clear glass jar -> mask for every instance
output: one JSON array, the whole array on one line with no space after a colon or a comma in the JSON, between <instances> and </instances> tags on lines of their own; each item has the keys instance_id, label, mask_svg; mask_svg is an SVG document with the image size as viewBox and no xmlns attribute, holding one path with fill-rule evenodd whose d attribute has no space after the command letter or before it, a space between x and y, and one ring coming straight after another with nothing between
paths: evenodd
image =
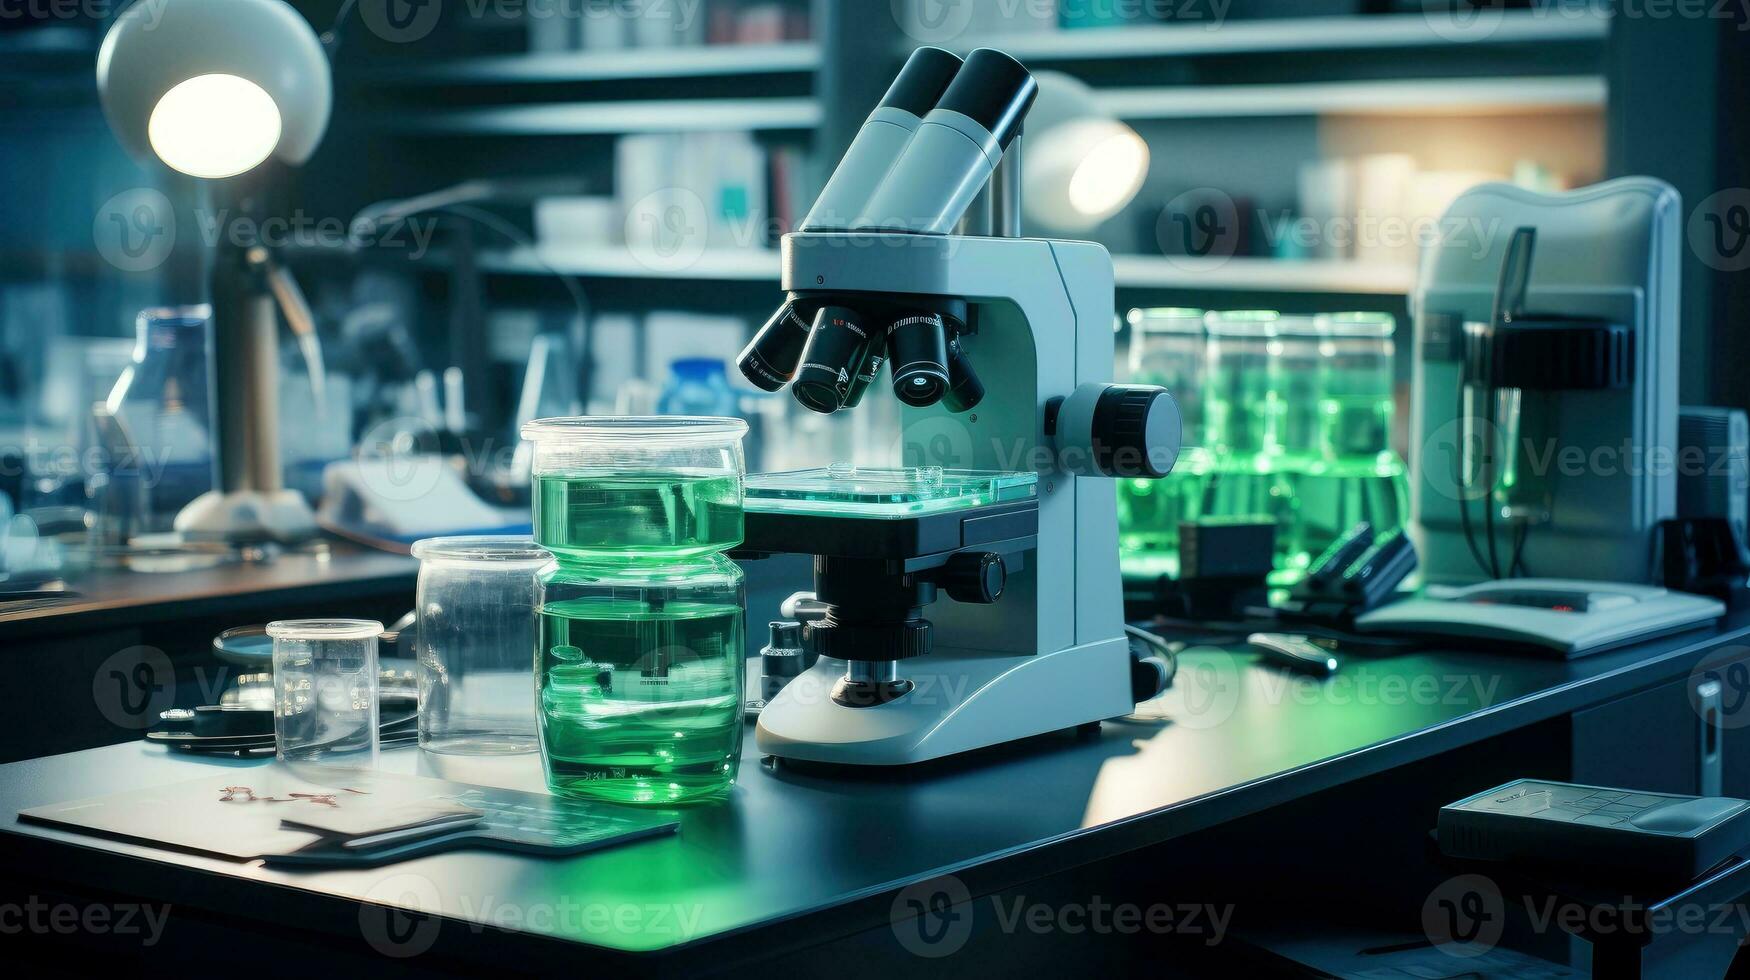
<instances>
[{"instance_id":1,"label":"clear glass jar","mask_svg":"<svg viewBox=\"0 0 1750 980\"><path fill-rule=\"evenodd\" d=\"M664 417L546 420L523 427L533 445L536 541L555 555L539 575L536 679L542 752L549 786L555 793L631 804L674 805L722 798L735 780L740 757L745 696L744 581L740 568L721 553L742 542L743 457L740 443L747 425L737 419Z\"/></svg>"},{"instance_id":2,"label":"clear glass jar","mask_svg":"<svg viewBox=\"0 0 1750 980\"><path fill-rule=\"evenodd\" d=\"M742 481L745 471L742 444L748 425L740 419L673 416L649 418L592 417L539 420L524 425L521 435L532 444L534 540L560 558L607 560L711 554L737 545L743 540Z\"/></svg>"},{"instance_id":3,"label":"clear glass jar","mask_svg":"<svg viewBox=\"0 0 1750 980\"><path fill-rule=\"evenodd\" d=\"M1118 481L1120 533L1120 562L1126 581L1152 582L1179 574L1179 523L1196 519L1202 512L1203 484L1209 468L1209 454L1204 447L1203 410L1207 344L1203 310L1179 308L1132 309L1126 318L1131 328L1127 376L1130 383L1160 385L1170 391L1180 407L1185 442L1173 471L1161 480L1127 479Z\"/></svg>"},{"instance_id":4,"label":"clear glass jar","mask_svg":"<svg viewBox=\"0 0 1750 980\"><path fill-rule=\"evenodd\" d=\"M1274 561L1277 581L1294 579L1310 560L1299 536L1298 501L1284 457L1288 432L1288 406L1279 335L1281 315L1271 310L1210 313L1205 321L1209 333L1204 413L1206 437L1211 457L1211 473L1205 484L1203 514L1212 517L1251 517L1273 520L1277 526Z\"/></svg>"},{"instance_id":5,"label":"clear glass jar","mask_svg":"<svg viewBox=\"0 0 1750 980\"><path fill-rule=\"evenodd\" d=\"M416 602L419 742L424 749L441 753L474 755L534 752L538 746L533 667L536 650L535 612L539 571L551 560L551 554L526 538L484 537L449 537L420 540L413 545L412 554L421 561Z\"/></svg>"},{"instance_id":6,"label":"clear glass jar","mask_svg":"<svg viewBox=\"0 0 1750 980\"><path fill-rule=\"evenodd\" d=\"M1380 313L1335 313L1319 318L1324 352L1319 418L1318 457L1312 487L1303 500L1308 547L1315 555L1360 521L1369 522L1379 534L1400 527L1408 515L1407 467L1392 445L1395 412L1394 317Z\"/></svg>"},{"instance_id":7,"label":"clear glass jar","mask_svg":"<svg viewBox=\"0 0 1750 980\"><path fill-rule=\"evenodd\" d=\"M378 641L384 627L379 622L359 620L291 620L270 622L265 630L272 640L276 757L283 762L307 762L358 768L373 768L379 751Z\"/></svg>"}]
</instances>

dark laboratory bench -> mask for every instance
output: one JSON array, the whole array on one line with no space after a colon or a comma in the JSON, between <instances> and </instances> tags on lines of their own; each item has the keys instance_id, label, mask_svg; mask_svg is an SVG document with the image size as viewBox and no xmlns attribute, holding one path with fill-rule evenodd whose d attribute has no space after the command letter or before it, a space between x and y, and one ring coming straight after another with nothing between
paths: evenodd
<instances>
[{"instance_id":1,"label":"dark laboratory bench","mask_svg":"<svg viewBox=\"0 0 1750 980\"><path fill-rule=\"evenodd\" d=\"M1706 745L1688 694L1711 664L1750 657L1750 620L1730 620L1719 627L1569 662L1478 652L1428 652L1349 660L1333 682L1278 674L1238 647L1188 650L1175 689L1126 718L906 771L828 771L761 760L749 732L740 779L728 803L683 811L678 835L560 861L478 851L426 857L379 869L295 873L7 821L0 837L0 880L8 891L74 903L165 902L172 908L160 951L190 970L385 976L457 972L668 974L741 973L873 976L1148 968L1154 975L1231 975L1236 958L1264 976L1277 955L1259 935L1357 915L1371 928L1416 932L1423 900L1446 876L1424 859L1437 805L1522 775L1693 793L1717 749L1728 793L1750 794L1750 745L1737 746L1750 714L1724 719L1725 747ZM217 790L271 763L198 761L139 744L122 744L0 766L0 811L212 775ZM1048 913L1117 902L1183 905L1230 911L1225 926L1094 933ZM538 787L537 756L471 762L400 749L384 753L384 767L472 782ZM920 933L916 910L938 907L939 895L973 900ZM1045 929L1017 923L1010 911L1047 908ZM138 938L112 937L120 956L137 954ZM81 956L109 949L99 937L80 938Z\"/></svg>"},{"instance_id":2,"label":"dark laboratory bench","mask_svg":"<svg viewBox=\"0 0 1750 980\"><path fill-rule=\"evenodd\" d=\"M289 552L266 562L233 564L202 570L160 574L120 571L86 573L71 584L72 597L53 601L0 602L0 666L11 680L0 686L0 762L134 740L162 708L215 703L228 682L259 667L220 661L211 651L212 638L228 628L293 618L366 618L390 624L414 608L418 562L412 558L335 542L322 556ZM782 598L808 585L811 567L806 558L786 556L746 563L750 651L766 643L765 622L775 617Z\"/></svg>"},{"instance_id":3,"label":"dark laboratory bench","mask_svg":"<svg viewBox=\"0 0 1750 980\"><path fill-rule=\"evenodd\" d=\"M410 557L337 544L322 555L287 553L265 562L228 564L208 569L170 573L91 571L69 582L72 598L0 604L0 666L9 680L0 687L0 761L135 739L160 707L157 684L165 684L163 697L179 705L211 703L229 680L250 668L219 662L211 651L211 640L224 629L285 618L338 617L379 619L387 625L412 608L417 562Z\"/></svg>"}]
</instances>

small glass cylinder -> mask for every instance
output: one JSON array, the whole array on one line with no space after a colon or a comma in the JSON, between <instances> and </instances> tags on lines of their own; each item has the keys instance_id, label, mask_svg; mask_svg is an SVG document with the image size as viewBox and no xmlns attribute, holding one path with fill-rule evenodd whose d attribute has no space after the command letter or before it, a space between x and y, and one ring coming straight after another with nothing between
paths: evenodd
<instances>
[{"instance_id":1,"label":"small glass cylinder","mask_svg":"<svg viewBox=\"0 0 1750 980\"><path fill-rule=\"evenodd\" d=\"M536 642L535 615L538 572L553 556L527 538L483 537L449 537L420 540L411 549L421 562L416 602L419 693L419 740L422 748L439 753L477 755L534 752L538 744L533 668Z\"/></svg>"},{"instance_id":2,"label":"small glass cylinder","mask_svg":"<svg viewBox=\"0 0 1750 980\"><path fill-rule=\"evenodd\" d=\"M309 762L356 768L374 767L379 749L378 722L378 639L384 628L380 622L360 620L293 620L268 623L267 632L273 643L276 755L282 762Z\"/></svg>"}]
</instances>

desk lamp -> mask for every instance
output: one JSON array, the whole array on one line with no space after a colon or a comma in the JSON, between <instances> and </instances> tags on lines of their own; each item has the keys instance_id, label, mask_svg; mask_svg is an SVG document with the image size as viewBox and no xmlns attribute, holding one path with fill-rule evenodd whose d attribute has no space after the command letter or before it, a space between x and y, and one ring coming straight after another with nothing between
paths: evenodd
<instances>
[{"instance_id":1,"label":"desk lamp","mask_svg":"<svg viewBox=\"0 0 1750 980\"><path fill-rule=\"evenodd\" d=\"M303 17L283 0L154 0L129 7L111 25L97 57L97 82L109 126L129 153L198 179L211 213L260 218L262 194L282 165L299 166L313 154L327 129L332 103L331 69L321 41ZM276 302L298 338L322 407L323 371L312 318L294 281L263 246L238 244L230 234L219 234L208 267L213 327L215 490L191 502L176 518L175 527L189 539L232 541L295 541L315 533L314 515L301 495L284 487L278 448Z\"/></svg>"},{"instance_id":2,"label":"desk lamp","mask_svg":"<svg viewBox=\"0 0 1750 980\"><path fill-rule=\"evenodd\" d=\"M1088 232L1120 212L1140 192L1150 167L1149 147L1139 134L1101 109L1093 90L1077 79L1059 72L1036 72L1039 93L1027 121L1027 153L1022 163L1023 202L1028 218L1057 232Z\"/></svg>"}]
</instances>

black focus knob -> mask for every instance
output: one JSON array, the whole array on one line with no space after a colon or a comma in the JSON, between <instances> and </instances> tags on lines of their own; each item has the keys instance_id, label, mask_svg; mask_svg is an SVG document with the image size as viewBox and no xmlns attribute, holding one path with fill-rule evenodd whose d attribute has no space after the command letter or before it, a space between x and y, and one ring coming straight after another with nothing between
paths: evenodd
<instances>
[{"instance_id":1,"label":"black focus knob","mask_svg":"<svg viewBox=\"0 0 1750 980\"><path fill-rule=\"evenodd\" d=\"M1000 598L1006 584L1006 566L1000 554L984 552L968 552L952 556L936 576L937 585L956 601L966 603L989 604Z\"/></svg>"},{"instance_id":2,"label":"black focus knob","mask_svg":"<svg viewBox=\"0 0 1750 980\"><path fill-rule=\"evenodd\" d=\"M1092 422L1092 446L1095 465L1104 474L1112 477L1158 479L1167 475L1178 452L1181 435L1181 420L1177 404L1165 389L1153 386L1111 385L1103 392L1094 407Z\"/></svg>"}]
</instances>

